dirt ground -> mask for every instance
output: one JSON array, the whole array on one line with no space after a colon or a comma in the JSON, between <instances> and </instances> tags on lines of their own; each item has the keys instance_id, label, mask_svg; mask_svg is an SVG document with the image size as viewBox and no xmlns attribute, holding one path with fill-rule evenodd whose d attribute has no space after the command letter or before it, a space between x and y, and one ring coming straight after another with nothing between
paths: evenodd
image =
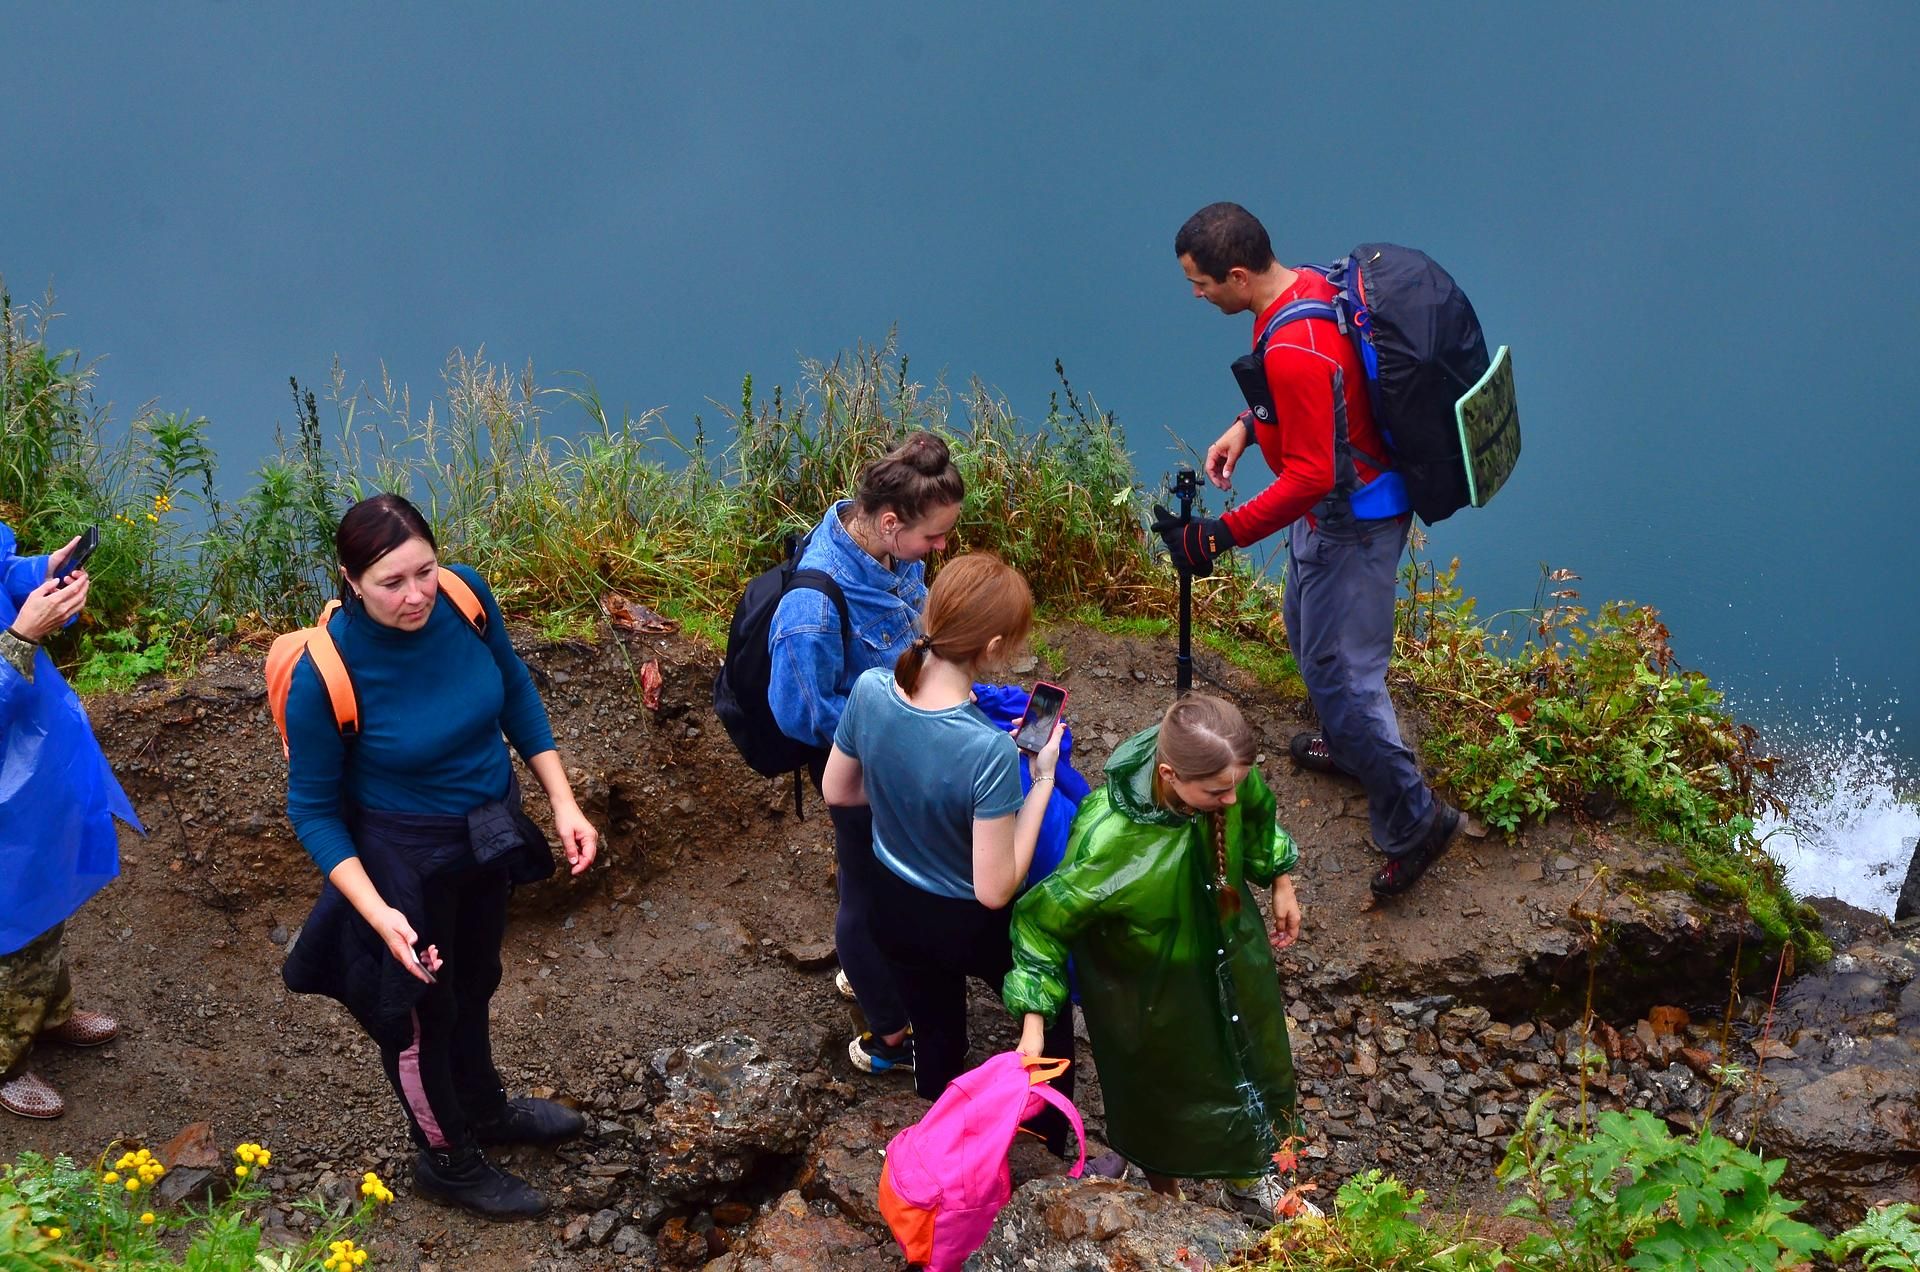
<instances>
[{"instance_id":1,"label":"dirt ground","mask_svg":"<svg viewBox=\"0 0 1920 1272\"><path fill-rule=\"evenodd\" d=\"M219 654L193 678L91 703L95 727L150 831L122 836L123 875L71 921L67 939L80 1000L123 1021L122 1039L95 1053L42 1048L32 1065L67 1097L70 1112L57 1122L0 1121L0 1159L28 1148L89 1159L117 1136L158 1144L192 1121L209 1120L221 1145L254 1139L275 1149L275 1176L295 1192L378 1169L401 1196L373 1238L380 1267L612 1266L604 1250L577 1264L558 1254L560 1229L580 1206L535 1223L496 1226L410 1198L408 1145L375 1051L335 1003L286 993L279 966L321 883L284 819L284 761L264 706L257 649ZM832 989L831 966L801 971L788 949L831 943L834 905L830 824L809 789L805 819L793 818L789 783L756 777L737 758L708 705L715 653L675 635L556 645L519 633L583 805L605 836L600 863L582 880L555 879L516 896L495 1017L496 1059L511 1090L547 1089L605 1118L637 1109L635 1076L653 1050L743 1030L844 1101L898 1092L904 1083L855 1073L844 1053L855 1019ZM1515 845L1488 840L1453 852L1405 907L1371 910L1364 881L1372 859L1358 790L1292 770L1284 746L1305 712L1203 653L1201 688L1222 687L1241 701L1263 734L1263 768L1305 853L1300 885L1308 932L1281 974L1340 984L1341 969L1421 964L1458 945L1463 912L1490 925L1538 900L1537 872L1506 869L1517 858L1606 848L1564 829ZM1172 696L1173 648L1069 627L1047 633L1070 691L1078 767L1095 779L1114 744L1154 720ZM508 1163L565 1202L590 1189L580 1167L593 1148L561 1152L518 1150ZM982 1056L1011 1044L1013 1026L991 996L975 999L976 1048ZM657 658L665 687L657 712L640 705L638 666ZM1080 1104L1100 1126L1097 1074L1083 1072Z\"/></svg>"}]
</instances>

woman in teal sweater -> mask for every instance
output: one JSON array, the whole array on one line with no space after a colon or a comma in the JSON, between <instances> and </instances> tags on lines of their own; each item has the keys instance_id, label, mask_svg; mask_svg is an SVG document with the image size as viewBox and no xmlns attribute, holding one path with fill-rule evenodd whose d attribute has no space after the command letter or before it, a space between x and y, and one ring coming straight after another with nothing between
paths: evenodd
<instances>
[{"instance_id":1,"label":"woman in teal sweater","mask_svg":"<svg viewBox=\"0 0 1920 1272\"><path fill-rule=\"evenodd\" d=\"M580 1115L547 1100L508 1099L491 1059L488 1004L501 978L500 953L511 886L551 874L554 862L544 836L521 813L509 741L545 790L573 874L586 870L597 852L597 834L579 809L554 744L547 715L485 581L466 567L449 567L481 601L483 618L474 624L443 591L433 532L416 508L398 495L382 494L356 504L341 520L335 540L347 597L327 626L350 675L361 723L351 736L342 733L321 676L308 657L294 669L286 706L289 818L328 883L285 969L289 987L340 998L375 1039L417 1145L416 1188L425 1196L500 1217L538 1214L546 1205L540 1193L485 1160L482 1143L551 1143L583 1130Z\"/></svg>"}]
</instances>

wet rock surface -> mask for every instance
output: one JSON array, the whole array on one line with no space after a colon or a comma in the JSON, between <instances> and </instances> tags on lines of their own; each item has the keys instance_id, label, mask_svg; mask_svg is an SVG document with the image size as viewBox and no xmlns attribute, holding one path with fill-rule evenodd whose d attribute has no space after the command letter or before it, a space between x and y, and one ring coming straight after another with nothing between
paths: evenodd
<instances>
[{"instance_id":1,"label":"wet rock surface","mask_svg":"<svg viewBox=\"0 0 1920 1272\"><path fill-rule=\"evenodd\" d=\"M222 1157L243 1139L272 1146L274 1209L295 1236L314 1224L292 1201L313 1194L348 1204L364 1170L376 1170L400 1196L371 1238L378 1267L579 1269L775 1265L806 1256L803 1228L851 1268L871 1256L899 1266L873 1205L881 1145L924 1108L905 1081L855 1074L844 1053L858 1018L832 991L833 857L830 826L816 802L796 821L789 784L749 774L710 714L715 653L676 636L554 643L516 633L541 686L582 807L604 834L602 864L578 880L561 876L515 895L494 1019L495 1059L509 1088L570 1102L589 1118L588 1136L558 1149L512 1149L497 1156L555 1200L549 1221L495 1226L410 1196L410 1147L374 1049L335 1004L287 995L278 968L320 885L282 812L285 770L252 653L215 657L200 677L92 705L103 742L152 832L122 839L123 877L77 914L67 940L81 1002L121 1018L122 1039L92 1052L37 1051L34 1066L69 1098L59 1123L10 1124L8 1145L88 1158L129 1130L158 1140L205 1116ZM1682 1127L1722 1113L1732 1093L1715 1074L1725 1062L1786 1082L1811 1051L1776 1024L1769 1039L1800 1059L1755 1055L1766 1003L1743 997L1730 1031L1710 1003L1725 996L1735 917L1652 884L1673 862L1614 822L1554 819L1516 839L1460 840L1410 894L1374 907L1364 801L1350 784L1292 770L1285 743L1307 714L1203 653L1199 675L1240 699L1256 728L1281 819L1301 842L1305 939L1282 958L1308 1138L1300 1163L1322 1202L1352 1172L1380 1165L1456 1207L1497 1208L1489 1168L1535 1095L1548 1089L1604 1107L1646 1107ZM1111 747L1155 718L1172 693L1169 646L1056 627L1046 676L1073 689L1080 769L1096 778ZM1012 1044L1015 1029L993 995L976 988L970 1014L977 1059ZM1602 949L1633 952L1599 968L1600 1021L1581 1027L1591 949L1585 912L1603 915ZM1028 1199L1105 1185L1024 1184L1064 1167L1022 1140L1013 1162ZM1150 1202L1139 1223L1095 1242L1098 1206L1077 1240L1108 1252L1159 1247ZM1098 1149L1105 1122L1098 1073L1081 1045L1078 1100ZM663 681L658 710L639 704L631 667L657 660ZM1883 1038L1871 1014L1847 1032L1879 1063ZM1877 971L1875 1011L1905 1010Z\"/></svg>"},{"instance_id":2,"label":"wet rock surface","mask_svg":"<svg viewBox=\"0 0 1920 1272\"><path fill-rule=\"evenodd\" d=\"M1016 1189L984 1245L965 1263L966 1272L1035 1272L1042 1269L1083 1269L1089 1272L1141 1272L1172 1267L1199 1268L1217 1264L1250 1246L1255 1231L1239 1215L1194 1201L1178 1200L1123 1181L1100 1179L1076 1181L1056 1177L1030 1181Z\"/></svg>"},{"instance_id":3,"label":"wet rock surface","mask_svg":"<svg viewBox=\"0 0 1920 1272\"><path fill-rule=\"evenodd\" d=\"M1784 1156L1791 1162L1780 1187L1807 1202L1811 1220L1841 1227L1859 1221L1871 1203L1881 1200L1920 1202L1920 918L1891 924L1861 924L1854 943L1839 951L1828 965L1797 978L1781 994L1772 1033L1780 1045L1770 1049L1761 1079L1734 1110L1733 1125L1751 1125L1754 1145L1769 1156Z\"/></svg>"},{"instance_id":4,"label":"wet rock surface","mask_svg":"<svg viewBox=\"0 0 1920 1272\"><path fill-rule=\"evenodd\" d=\"M652 1076L663 1088L648 1135L650 1179L655 1192L663 1198L722 1197L758 1170L782 1168L784 1159L805 1149L814 1134L813 1114L798 1074L786 1063L768 1058L757 1040L741 1033L689 1046L658 1050L649 1064Z\"/></svg>"},{"instance_id":5,"label":"wet rock surface","mask_svg":"<svg viewBox=\"0 0 1920 1272\"><path fill-rule=\"evenodd\" d=\"M809 1203L798 1191L788 1191L760 1218L728 1253L705 1265L709 1272L895 1272L901 1265L899 1255L890 1239L884 1241L872 1231L850 1223L829 1206Z\"/></svg>"}]
</instances>

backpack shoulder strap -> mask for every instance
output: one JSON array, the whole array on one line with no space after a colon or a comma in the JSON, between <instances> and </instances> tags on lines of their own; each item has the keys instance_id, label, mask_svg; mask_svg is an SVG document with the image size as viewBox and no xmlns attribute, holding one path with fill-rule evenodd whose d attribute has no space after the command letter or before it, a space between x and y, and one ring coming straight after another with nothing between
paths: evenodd
<instances>
[{"instance_id":1,"label":"backpack shoulder strap","mask_svg":"<svg viewBox=\"0 0 1920 1272\"><path fill-rule=\"evenodd\" d=\"M328 695L337 727L343 736L357 734L360 722L357 697L347 668L337 646L328 629L328 623L340 603L336 600L327 603L315 625L306 632L305 649Z\"/></svg>"},{"instance_id":2,"label":"backpack shoulder strap","mask_svg":"<svg viewBox=\"0 0 1920 1272\"><path fill-rule=\"evenodd\" d=\"M487 615L484 605L475 591L458 573L443 565L439 570L439 587L453 602L476 633L484 636L487 628Z\"/></svg>"},{"instance_id":3,"label":"backpack shoulder strap","mask_svg":"<svg viewBox=\"0 0 1920 1272\"><path fill-rule=\"evenodd\" d=\"M1030 1093L1040 1098L1060 1111L1075 1132L1078 1142L1078 1157L1068 1173L1071 1178L1079 1178L1084 1170L1086 1159L1086 1142L1084 1125L1080 1113L1072 1102L1063 1094L1046 1083L1039 1083L1032 1087Z\"/></svg>"},{"instance_id":4,"label":"backpack shoulder strap","mask_svg":"<svg viewBox=\"0 0 1920 1272\"><path fill-rule=\"evenodd\" d=\"M1293 322L1310 318L1317 318L1340 323L1338 311L1330 302L1311 299L1302 299L1290 303L1277 312L1261 331L1258 343L1262 351L1275 333L1281 328Z\"/></svg>"}]
</instances>

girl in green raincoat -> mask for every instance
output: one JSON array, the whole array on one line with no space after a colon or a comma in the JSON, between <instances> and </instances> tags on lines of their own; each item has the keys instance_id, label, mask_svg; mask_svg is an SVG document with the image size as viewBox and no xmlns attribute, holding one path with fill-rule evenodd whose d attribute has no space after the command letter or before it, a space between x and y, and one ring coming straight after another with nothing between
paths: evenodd
<instances>
[{"instance_id":1,"label":"girl in green raincoat","mask_svg":"<svg viewBox=\"0 0 1920 1272\"><path fill-rule=\"evenodd\" d=\"M1082 802L1061 867L1016 902L1012 918L1014 969L1004 978L1003 1002L1024 1021L1020 1051L1039 1055L1043 1028L1068 1007L1067 963L1070 955L1105 1099L1110 1144L1142 1169L1157 1190L1172 1192L1176 1178L1221 1178L1270 1209L1283 1193L1274 1164L1295 1129L1296 1087L1273 952L1296 940L1302 918L1290 876L1299 855L1290 836L1275 823L1275 799L1254 765L1255 737L1238 708L1219 698L1192 694L1171 706L1159 724L1122 743L1106 766L1107 784ZM1271 887L1275 928L1270 936L1248 886Z\"/></svg>"}]
</instances>

